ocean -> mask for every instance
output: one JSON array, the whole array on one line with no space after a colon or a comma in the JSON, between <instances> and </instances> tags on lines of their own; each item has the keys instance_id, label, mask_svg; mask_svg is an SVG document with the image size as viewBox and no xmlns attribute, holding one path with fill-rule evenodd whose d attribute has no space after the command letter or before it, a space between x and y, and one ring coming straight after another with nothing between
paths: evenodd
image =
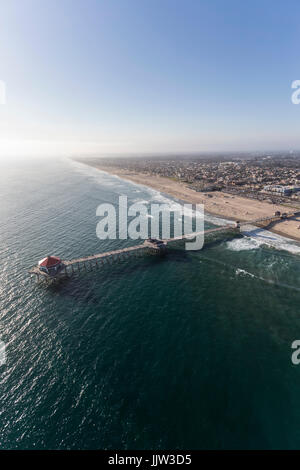
<instances>
[{"instance_id":1,"label":"ocean","mask_svg":"<svg viewBox=\"0 0 300 470\"><path fill-rule=\"evenodd\" d=\"M96 235L96 207L102 203L117 203L119 195L127 195L128 201L173 202L170 198L151 189L128 182L71 160L53 159L4 160L0 164L0 258L1 262L0 319L0 338L6 345L7 363L0 367L0 449L291 449L300 447L300 366L293 365L291 343L300 337L300 244L263 230L247 227L243 237L207 243L201 251L193 252L178 248L170 249L166 256L134 258L91 272L82 272L57 284L49 285L32 282L27 271L48 253L69 259L137 244L131 240L99 240ZM206 216L207 227L223 223L218 218Z\"/></svg>"}]
</instances>

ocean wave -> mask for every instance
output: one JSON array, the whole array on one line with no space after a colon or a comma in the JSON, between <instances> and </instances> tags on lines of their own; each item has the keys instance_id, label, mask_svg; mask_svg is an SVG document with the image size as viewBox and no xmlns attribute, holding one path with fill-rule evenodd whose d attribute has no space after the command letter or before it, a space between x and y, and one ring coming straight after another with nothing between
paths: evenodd
<instances>
[{"instance_id":1,"label":"ocean wave","mask_svg":"<svg viewBox=\"0 0 300 470\"><path fill-rule=\"evenodd\" d=\"M254 226L246 226L242 233L244 235L243 238L239 238L227 242L227 248L233 251L239 251L259 249L260 247L265 246L279 250L287 251L292 254L299 255L300 253L300 246L298 243L291 240L278 234L273 233L263 229L258 228Z\"/></svg>"},{"instance_id":2,"label":"ocean wave","mask_svg":"<svg viewBox=\"0 0 300 470\"><path fill-rule=\"evenodd\" d=\"M268 284L274 285L285 288L297 291L300 291L300 288L294 285L289 284L276 281L277 280L270 279L255 275L243 269L239 268L238 267L234 273L238 276L243 276L247 277L248 276L262 281Z\"/></svg>"},{"instance_id":3,"label":"ocean wave","mask_svg":"<svg viewBox=\"0 0 300 470\"><path fill-rule=\"evenodd\" d=\"M243 269L239 268L237 268L236 271L236 275L244 275L249 276L255 278L253 277L257 277L254 274L250 273L247 271Z\"/></svg>"},{"instance_id":4,"label":"ocean wave","mask_svg":"<svg viewBox=\"0 0 300 470\"><path fill-rule=\"evenodd\" d=\"M206 213L205 214L205 220L210 223L217 226L221 226L233 223L233 221L216 216Z\"/></svg>"}]
</instances>

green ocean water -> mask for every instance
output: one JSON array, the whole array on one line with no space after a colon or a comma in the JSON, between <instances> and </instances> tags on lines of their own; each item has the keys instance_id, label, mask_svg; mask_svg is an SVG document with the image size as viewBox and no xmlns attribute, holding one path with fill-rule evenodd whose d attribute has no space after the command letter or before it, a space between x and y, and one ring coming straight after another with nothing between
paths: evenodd
<instances>
[{"instance_id":1,"label":"green ocean water","mask_svg":"<svg viewBox=\"0 0 300 470\"><path fill-rule=\"evenodd\" d=\"M125 240L100 241L96 235L96 207L103 202L116 203L120 194L127 195L129 201L167 201L163 195L67 160L34 160L1 162L0 255L1 264L0 317L0 339L6 343L7 363L0 368L0 449L257 449L300 448L300 367L291 363L291 343L300 337L300 246L271 233L250 229L244 237L208 243L199 253L172 248L164 258L146 256L78 275L57 285L47 286L30 282L27 270L46 254L53 254L68 259L136 244ZM207 227L219 222L208 216Z\"/></svg>"}]
</instances>

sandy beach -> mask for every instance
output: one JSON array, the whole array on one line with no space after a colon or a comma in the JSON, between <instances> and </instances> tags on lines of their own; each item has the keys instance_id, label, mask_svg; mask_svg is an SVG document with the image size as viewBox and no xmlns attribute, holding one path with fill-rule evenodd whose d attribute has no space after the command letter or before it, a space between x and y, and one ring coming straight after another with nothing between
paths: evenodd
<instances>
[{"instance_id":1,"label":"sandy beach","mask_svg":"<svg viewBox=\"0 0 300 470\"><path fill-rule=\"evenodd\" d=\"M108 173L139 184L147 186L186 202L194 204L203 204L207 213L231 220L249 221L263 217L273 215L275 211L286 212L292 209L281 205L272 204L229 194L220 191L210 192L197 192L189 188L183 183L163 177L150 174L138 173L110 166L102 166L96 163L80 161ZM300 242L300 216L287 220L280 220L267 229L269 230Z\"/></svg>"}]
</instances>

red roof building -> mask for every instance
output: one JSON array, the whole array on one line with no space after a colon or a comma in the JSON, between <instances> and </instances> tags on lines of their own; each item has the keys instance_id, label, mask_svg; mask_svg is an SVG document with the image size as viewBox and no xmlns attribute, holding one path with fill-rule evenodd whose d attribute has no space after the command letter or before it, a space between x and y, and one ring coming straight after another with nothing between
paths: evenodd
<instances>
[{"instance_id":1,"label":"red roof building","mask_svg":"<svg viewBox=\"0 0 300 470\"><path fill-rule=\"evenodd\" d=\"M52 273L56 273L61 266L62 266L62 262L60 258L56 256L47 256L47 257L39 261L38 265L40 269L41 270L49 274Z\"/></svg>"}]
</instances>

